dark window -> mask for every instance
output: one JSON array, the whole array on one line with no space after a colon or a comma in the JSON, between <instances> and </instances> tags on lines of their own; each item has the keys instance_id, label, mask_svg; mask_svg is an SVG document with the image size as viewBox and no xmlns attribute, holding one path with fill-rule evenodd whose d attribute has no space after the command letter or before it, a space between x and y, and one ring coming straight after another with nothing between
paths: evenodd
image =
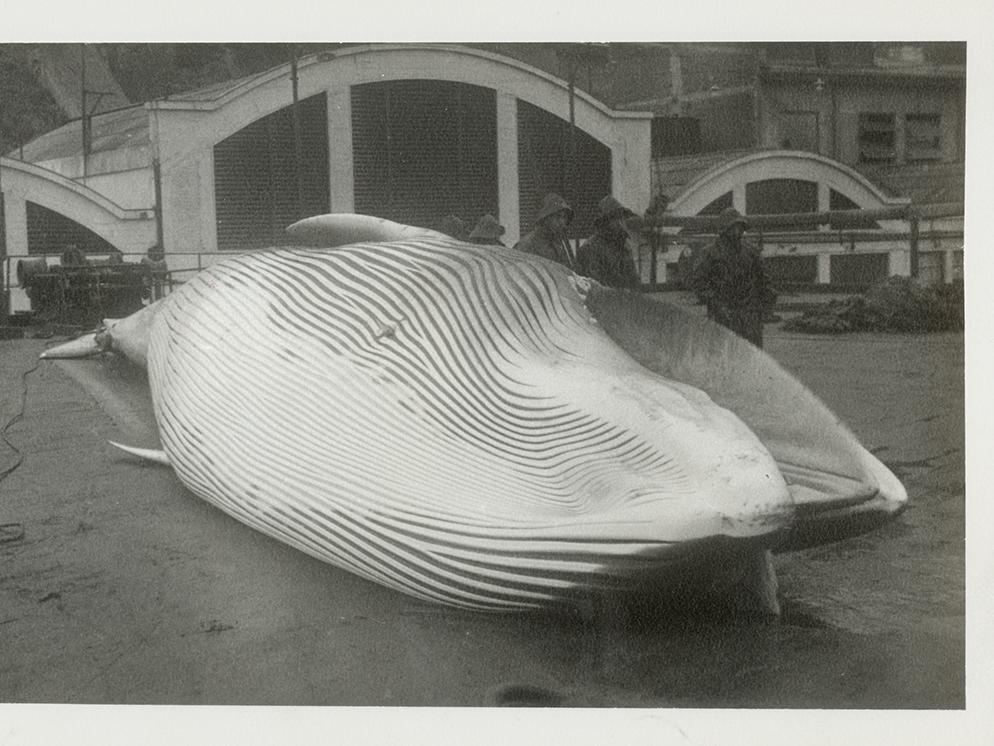
<instances>
[{"instance_id":1,"label":"dark window","mask_svg":"<svg viewBox=\"0 0 994 746\"><path fill-rule=\"evenodd\" d=\"M896 159L895 136L895 115L891 113L860 113L858 121L858 132L859 162L864 163L893 163Z\"/></svg>"},{"instance_id":2,"label":"dark window","mask_svg":"<svg viewBox=\"0 0 994 746\"><path fill-rule=\"evenodd\" d=\"M575 213L575 218L570 227L571 238L581 238L591 234L599 200L611 192L612 155L609 148L580 129L572 130L568 122L543 109L518 100L519 204L522 234L530 230L544 195L549 192L559 193L569 202ZM575 163L570 155L575 143Z\"/></svg>"},{"instance_id":3,"label":"dark window","mask_svg":"<svg viewBox=\"0 0 994 746\"><path fill-rule=\"evenodd\" d=\"M769 179L747 183L746 188L746 213L752 215L768 215L817 212L817 183L812 181L789 179ZM767 224L762 227L765 232L814 230L818 227L816 221L810 224L794 225Z\"/></svg>"},{"instance_id":4,"label":"dark window","mask_svg":"<svg viewBox=\"0 0 994 746\"><path fill-rule=\"evenodd\" d=\"M701 150L701 124L699 119L692 117L656 117L652 120L651 129L651 154L653 158L668 156L698 154Z\"/></svg>"},{"instance_id":5,"label":"dark window","mask_svg":"<svg viewBox=\"0 0 994 746\"><path fill-rule=\"evenodd\" d=\"M854 217L850 218L837 218L830 221L829 226L832 230L848 229L880 229L879 225L876 221L863 217ZM829 210L834 211L848 211L861 209L859 205L838 191L831 189Z\"/></svg>"},{"instance_id":6,"label":"dark window","mask_svg":"<svg viewBox=\"0 0 994 746\"><path fill-rule=\"evenodd\" d=\"M733 193L730 191L723 194L701 209L697 214L700 215L716 215L725 209L733 206Z\"/></svg>"},{"instance_id":7,"label":"dark window","mask_svg":"<svg viewBox=\"0 0 994 746\"><path fill-rule=\"evenodd\" d=\"M83 225L55 211L29 201L26 203L28 250L28 254L61 254L69 245L74 245L84 253L108 253L114 250L113 245Z\"/></svg>"},{"instance_id":8,"label":"dark window","mask_svg":"<svg viewBox=\"0 0 994 746\"><path fill-rule=\"evenodd\" d=\"M697 215L707 216L708 215L718 215L723 210L733 206L733 193L730 191L723 194L698 211ZM679 233L684 234L699 233L700 229L681 228Z\"/></svg>"},{"instance_id":9,"label":"dark window","mask_svg":"<svg viewBox=\"0 0 994 746\"><path fill-rule=\"evenodd\" d=\"M941 115L933 113L918 113L914 114L907 114L905 118L905 161L919 161L938 160L941 155Z\"/></svg>"},{"instance_id":10,"label":"dark window","mask_svg":"<svg viewBox=\"0 0 994 746\"><path fill-rule=\"evenodd\" d=\"M838 254L830 256L830 283L854 290L863 290L887 278L889 269L889 256L885 253L875 253L871 254Z\"/></svg>"},{"instance_id":11,"label":"dark window","mask_svg":"<svg viewBox=\"0 0 994 746\"><path fill-rule=\"evenodd\" d=\"M435 228L449 215L456 215L472 227L481 215L488 212L497 216L498 191L497 180L496 97L494 89L447 81L419 80L400 80L356 85L351 88L356 211L411 225Z\"/></svg>"}]
</instances>

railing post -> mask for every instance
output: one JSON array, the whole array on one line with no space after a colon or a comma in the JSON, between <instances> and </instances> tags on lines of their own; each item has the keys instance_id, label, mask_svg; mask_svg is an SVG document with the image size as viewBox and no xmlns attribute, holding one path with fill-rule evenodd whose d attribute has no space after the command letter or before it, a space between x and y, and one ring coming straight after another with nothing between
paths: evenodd
<instances>
[{"instance_id":1,"label":"railing post","mask_svg":"<svg viewBox=\"0 0 994 746\"><path fill-rule=\"evenodd\" d=\"M916 215L910 218L909 255L909 274L911 278L917 279L919 274L919 241L920 221Z\"/></svg>"}]
</instances>

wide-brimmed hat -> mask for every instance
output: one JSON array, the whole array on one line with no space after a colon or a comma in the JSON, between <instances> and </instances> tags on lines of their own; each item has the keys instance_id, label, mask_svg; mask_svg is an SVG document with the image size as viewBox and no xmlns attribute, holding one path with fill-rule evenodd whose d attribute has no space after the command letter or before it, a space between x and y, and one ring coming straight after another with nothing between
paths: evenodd
<instances>
[{"instance_id":1,"label":"wide-brimmed hat","mask_svg":"<svg viewBox=\"0 0 994 746\"><path fill-rule=\"evenodd\" d=\"M617 217L627 217L635 215L635 212L624 206L616 199L613 196L609 195L600 200L598 204L598 214L594 221L595 225L602 223Z\"/></svg>"},{"instance_id":2,"label":"wide-brimmed hat","mask_svg":"<svg viewBox=\"0 0 994 746\"><path fill-rule=\"evenodd\" d=\"M489 214L484 214L479 220L469 236L470 240L482 239L487 240L495 240L501 237L505 232L505 227L501 225L493 215Z\"/></svg>"},{"instance_id":3,"label":"wide-brimmed hat","mask_svg":"<svg viewBox=\"0 0 994 746\"><path fill-rule=\"evenodd\" d=\"M467 237L468 228L462 219L454 215L447 215L441 222L438 229L441 232L455 239L465 241Z\"/></svg>"},{"instance_id":4,"label":"wide-brimmed hat","mask_svg":"<svg viewBox=\"0 0 994 746\"><path fill-rule=\"evenodd\" d=\"M733 226L738 224L748 228L748 222L735 207L728 207L719 212L719 232L723 233Z\"/></svg>"},{"instance_id":5,"label":"wide-brimmed hat","mask_svg":"<svg viewBox=\"0 0 994 746\"><path fill-rule=\"evenodd\" d=\"M557 194L553 193L549 193L544 197L542 205L535 219L536 223L540 222L551 215L556 213L565 211L567 216L567 222L571 222L573 218L574 212L564 198Z\"/></svg>"}]
</instances>

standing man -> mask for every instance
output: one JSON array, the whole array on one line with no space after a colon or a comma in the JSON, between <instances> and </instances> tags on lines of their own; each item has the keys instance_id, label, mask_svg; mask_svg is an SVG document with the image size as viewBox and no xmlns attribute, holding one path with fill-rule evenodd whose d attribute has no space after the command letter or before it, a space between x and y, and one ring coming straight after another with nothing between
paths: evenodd
<instances>
[{"instance_id":1,"label":"standing man","mask_svg":"<svg viewBox=\"0 0 994 746\"><path fill-rule=\"evenodd\" d=\"M573 219L573 210L561 196L554 193L546 194L535 220L535 228L520 239L514 248L557 262L571 269L575 269L576 263L565 231Z\"/></svg>"},{"instance_id":2,"label":"standing man","mask_svg":"<svg viewBox=\"0 0 994 746\"><path fill-rule=\"evenodd\" d=\"M776 295L769 283L758 249L742 239L748 224L738 211L730 207L720 213L719 235L694 269L691 285L700 300L707 305L707 316L761 348L763 344L763 316L775 303Z\"/></svg>"},{"instance_id":3,"label":"standing man","mask_svg":"<svg viewBox=\"0 0 994 746\"><path fill-rule=\"evenodd\" d=\"M638 275L632 255L626 242L630 236L629 221L636 216L634 212L620 204L613 196L608 195L599 201L598 208L598 217L594 220L595 232L578 250L577 273L593 279L606 286L618 288L637 289L639 285Z\"/></svg>"}]
</instances>

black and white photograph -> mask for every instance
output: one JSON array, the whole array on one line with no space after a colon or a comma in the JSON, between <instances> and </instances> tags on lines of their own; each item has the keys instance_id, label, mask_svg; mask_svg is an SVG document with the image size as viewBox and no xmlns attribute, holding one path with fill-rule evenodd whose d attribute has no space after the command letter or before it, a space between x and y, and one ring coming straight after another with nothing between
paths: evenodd
<instances>
[{"instance_id":1,"label":"black and white photograph","mask_svg":"<svg viewBox=\"0 0 994 746\"><path fill-rule=\"evenodd\" d=\"M696 8L688 28L675 7L618 5L628 21L557 31L556 19L584 12L508 6L528 32L512 34L510 20L436 28L424 6L409 33L350 8L348 26L225 27L214 18L204 31L171 19L163 29L113 18L50 31L42 18L0 41L0 743L98 742L395 743L719 743L979 743L994 735L982 692L989 681L990 541L983 527L985 470L984 334L983 187L991 154L978 137L989 125L990 42L966 21L991 21L991 12L966 7L957 22L859 21L849 3L803 5L811 26L762 25L774 7L725 11Z\"/></svg>"}]
</instances>

